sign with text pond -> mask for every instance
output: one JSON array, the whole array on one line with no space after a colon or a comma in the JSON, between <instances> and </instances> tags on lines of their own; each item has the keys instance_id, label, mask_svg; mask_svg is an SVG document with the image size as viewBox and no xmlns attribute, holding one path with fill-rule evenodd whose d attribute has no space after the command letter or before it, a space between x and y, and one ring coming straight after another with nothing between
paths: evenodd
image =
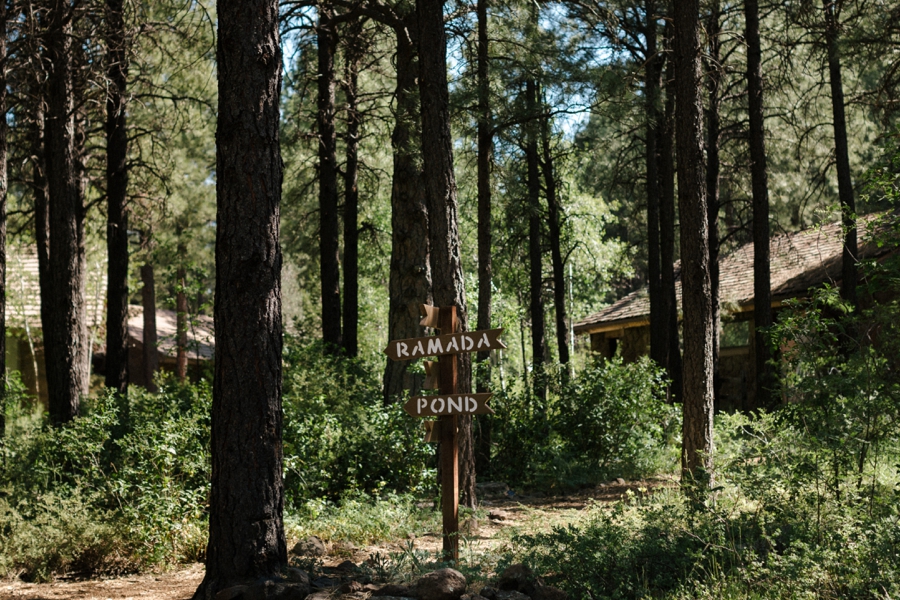
<instances>
[{"instance_id":1,"label":"sign with text pond","mask_svg":"<svg viewBox=\"0 0 900 600\"><path fill-rule=\"evenodd\" d=\"M479 352L506 348L505 344L498 339L504 329L497 329L476 331L391 341L384 351L390 359L397 361L402 360L412 360L423 357L447 355L468 352Z\"/></svg>"},{"instance_id":2,"label":"sign with text pond","mask_svg":"<svg viewBox=\"0 0 900 600\"><path fill-rule=\"evenodd\" d=\"M487 405L493 393L471 393L469 394L450 394L430 396L413 396L404 405L404 409L411 417L426 417L447 415L474 414L494 414L493 410Z\"/></svg>"}]
</instances>

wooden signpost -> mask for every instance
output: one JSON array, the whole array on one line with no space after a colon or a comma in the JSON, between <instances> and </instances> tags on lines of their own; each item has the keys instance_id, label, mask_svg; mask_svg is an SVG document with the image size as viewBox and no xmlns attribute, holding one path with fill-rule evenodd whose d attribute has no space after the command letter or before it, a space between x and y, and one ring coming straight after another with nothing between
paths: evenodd
<instances>
[{"instance_id":1,"label":"wooden signpost","mask_svg":"<svg viewBox=\"0 0 900 600\"><path fill-rule=\"evenodd\" d=\"M458 561L458 414L493 414L487 404L492 394L459 393L457 387L457 354L507 348L499 339L502 329L458 333L456 307L436 307L422 304L420 308L422 326L441 329L442 335L391 341L384 352L393 360L412 360L424 357L439 356L438 366L426 361L426 389L439 389L439 395L410 397L403 409L413 417L440 416L437 422L426 422L426 441L440 441L441 483L443 527L443 551L446 558Z\"/></svg>"}]
</instances>

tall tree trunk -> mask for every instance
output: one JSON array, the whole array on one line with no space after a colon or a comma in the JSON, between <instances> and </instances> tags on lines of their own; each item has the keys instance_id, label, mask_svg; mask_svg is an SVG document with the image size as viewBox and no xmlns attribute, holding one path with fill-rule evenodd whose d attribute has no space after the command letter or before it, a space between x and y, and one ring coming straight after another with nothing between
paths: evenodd
<instances>
[{"instance_id":1,"label":"tall tree trunk","mask_svg":"<svg viewBox=\"0 0 900 600\"><path fill-rule=\"evenodd\" d=\"M701 57L699 15L699 0L680 0L674 3L674 35L676 102L676 134L678 193L681 228L681 254L683 293L684 342L682 479L686 484L694 480L701 484L711 483L713 462L713 389L712 340L713 314L710 279L707 206L703 170L703 115Z\"/></svg>"},{"instance_id":2,"label":"tall tree trunk","mask_svg":"<svg viewBox=\"0 0 900 600\"><path fill-rule=\"evenodd\" d=\"M179 382L184 383L187 377L188 355L188 342L187 338L188 322L188 308L186 292L186 270L183 264L185 259L186 249L179 243L178 252L179 260L182 264L177 268L176 275L176 377Z\"/></svg>"},{"instance_id":3,"label":"tall tree trunk","mask_svg":"<svg viewBox=\"0 0 900 600\"><path fill-rule=\"evenodd\" d=\"M326 352L337 352L341 345L341 313L339 253L339 233L335 117L335 83L334 60L337 37L330 20L334 17L333 7L328 0L322 0L318 5L317 46L318 68L317 93L318 161L320 228L320 265L322 297L322 329Z\"/></svg>"},{"instance_id":4,"label":"tall tree trunk","mask_svg":"<svg viewBox=\"0 0 900 600\"><path fill-rule=\"evenodd\" d=\"M41 85L35 95L33 119L30 128L31 159L32 163L31 182L34 198L36 252L38 261L38 277L40 292L40 314L42 323L50 323L55 297L54 279L50 276L49 217L49 194L46 174L45 131L45 96ZM44 357L45 365L55 360L54 352L59 350L55 346L51 348L47 347L47 334L42 331ZM39 381L39 372L35 362L35 381Z\"/></svg>"},{"instance_id":5,"label":"tall tree trunk","mask_svg":"<svg viewBox=\"0 0 900 600\"><path fill-rule=\"evenodd\" d=\"M561 222L559 200L557 194L557 185L550 142L550 131L549 118L541 118L542 134L542 149L543 159L541 163L544 177L548 208L548 227L554 287L554 297L556 324L556 334L559 360L560 364L569 365L569 332L567 324L565 277L565 270L561 248Z\"/></svg>"},{"instance_id":6,"label":"tall tree trunk","mask_svg":"<svg viewBox=\"0 0 900 600\"><path fill-rule=\"evenodd\" d=\"M844 244L842 256L842 273L841 296L858 310L858 300L856 290L858 279L857 257L858 253L857 245L856 208L849 161L849 156L839 43L839 12L840 2L836 0L822 0L825 18L825 31L830 81L838 188L844 233Z\"/></svg>"},{"instance_id":7,"label":"tall tree trunk","mask_svg":"<svg viewBox=\"0 0 900 600\"><path fill-rule=\"evenodd\" d=\"M345 92L347 103L346 162L345 174L344 237L344 255L343 346L345 354L350 357L356 357L358 353L359 290L358 270L359 242L358 213L359 193L358 189L359 151L359 140L361 120L358 104L358 81L359 67L363 56L362 21L355 21L351 27L347 39L347 55L345 59Z\"/></svg>"},{"instance_id":8,"label":"tall tree trunk","mask_svg":"<svg viewBox=\"0 0 900 600\"><path fill-rule=\"evenodd\" d=\"M431 302L431 270L429 250L428 214L422 170L421 139L421 125L417 85L418 65L416 46L416 14L411 12L403 21L408 25L397 29L395 125L392 134L393 168L391 198L392 247L389 286L389 339L406 339L424 336L424 328L420 326L419 304ZM387 360L383 382L384 400L385 404L396 401L406 386L415 394L422 386L421 378L408 373L409 362Z\"/></svg>"},{"instance_id":9,"label":"tall tree trunk","mask_svg":"<svg viewBox=\"0 0 900 600\"><path fill-rule=\"evenodd\" d=\"M531 317L532 375L532 384L535 394L543 400L546 396L546 388L544 378L545 334L544 311L542 289L543 283L541 236L540 183L538 150L537 145L537 82L529 79L526 83L526 111L530 118L525 125L528 200L527 209L529 228L528 246L529 256L529 284L530 294L529 310Z\"/></svg>"},{"instance_id":10,"label":"tall tree trunk","mask_svg":"<svg viewBox=\"0 0 900 600\"><path fill-rule=\"evenodd\" d=\"M764 329L770 327L773 321L771 306L769 208L767 182L767 161L765 149L765 141L760 31L758 0L745 0L744 6L746 30L745 35L747 46L747 76L749 103L749 144L751 164L752 198L753 211L754 289L755 407L771 408L773 404L774 371L770 363L772 356L763 333Z\"/></svg>"},{"instance_id":11,"label":"tall tree trunk","mask_svg":"<svg viewBox=\"0 0 900 600\"><path fill-rule=\"evenodd\" d=\"M660 124L659 106L660 86L660 58L657 46L656 4L655 0L647 0L645 4L645 27L646 55L644 63L644 96L646 119L645 165L646 169L648 273L648 286L650 305L650 357L661 367L668 368L667 329L662 325L666 322L661 275L661 243L658 135Z\"/></svg>"},{"instance_id":12,"label":"tall tree trunk","mask_svg":"<svg viewBox=\"0 0 900 600\"><path fill-rule=\"evenodd\" d=\"M106 108L107 164L107 235L108 267L105 378L106 386L123 394L127 393L128 377L128 277L129 266L128 245L127 192L128 176L126 168L127 153L126 104L127 66L123 0L106 0L108 62L107 71L108 80Z\"/></svg>"},{"instance_id":13,"label":"tall tree trunk","mask_svg":"<svg viewBox=\"0 0 900 600\"><path fill-rule=\"evenodd\" d=\"M477 142L478 146L477 167L478 221L477 229L478 249L478 286L477 330L491 329L492 277L492 203L490 176L491 172L493 138L490 99L489 58L489 41L487 27L487 0L477 0L476 10L477 20L477 77L478 107ZM491 415L479 415L476 419L476 471L484 475L490 471L491 436ZM488 393L491 378L489 351L477 353L477 360L480 367L477 378L477 393Z\"/></svg>"},{"instance_id":14,"label":"tall tree trunk","mask_svg":"<svg viewBox=\"0 0 900 600\"><path fill-rule=\"evenodd\" d=\"M714 400L718 398L721 385L719 370L720 333L721 314L719 298L719 241L718 228L720 201L720 111L721 101L720 92L722 69L720 53L721 47L721 17L719 3L714 1L707 21L706 32L708 39L708 63L707 74L708 96L707 119L708 128L707 141L707 162L706 179L707 209L708 213L710 284L713 320L712 333L713 388Z\"/></svg>"},{"instance_id":15,"label":"tall tree trunk","mask_svg":"<svg viewBox=\"0 0 900 600\"><path fill-rule=\"evenodd\" d=\"M233 584L273 578L288 564L283 520L282 391L282 345L281 252L279 232L282 167L279 137L279 109L282 57L278 25L278 3L274 0L221 0L217 3L219 31L217 46L219 117L217 125L217 214L215 320L216 354L211 425L211 478L209 534L205 576L194 596L195 600L212 600L222 590Z\"/></svg>"},{"instance_id":16,"label":"tall tree trunk","mask_svg":"<svg viewBox=\"0 0 900 600\"><path fill-rule=\"evenodd\" d=\"M665 91L664 116L659 128L660 171L660 236L661 280L664 321L662 326L665 332L664 345L666 349L667 373L671 383L669 399L682 398L682 366L678 326L678 311L674 271L676 230L675 207L675 158L674 154L675 116L674 63L671 50L672 27L670 18L665 25L667 52L668 56L665 68Z\"/></svg>"},{"instance_id":17,"label":"tall tree trunk","mask_svg":"<svg viewBox=\"0 0 900 600\"><path fill-rule=\"evenodd\" d=\"M148 391L156 393L158 388L155 382L155 375L159 367L158 344L156 321L156 306L154 269L152 263L147 262L141 268L143 320L143 356L144 380Z\"/></svg>"},{"instance_id":18,"label":"tall tree trunk","mask_svg":"<svg viewBox=\"0 0 900 600\"><path fill-rule=\"evenodd\" d=\"M453 167L446 60L446 38L443 15L443 0L417 0L416 4L419 24L419 84L422 116L422 142L426 201L428 206L433 290L435 306L456 306L461 332L468 329L466 302L460 250L457 191ZM471 416L461 415L459 419L459 474L461 501L466 506L474 507L476 501L475 490L474 450ZM458 390L462 393L471 391L471 354L460 354L458 362Z\"/></svg>"},{"instance_id":19,"label":"tall tree trunk","mask_svg":"<svg viewBox=\"0 0 900 600\"><path fill-rule=\"evenodd\" d=\"M0 383L0 440L5 436L6 423L5 419L7 403L7 374L5 362L6 352L6 284L7 262L6 250L7 230L7 196L8 186L7 163L8 150L7 129L7 28L6 24L7 14L7 5L5 1L0 2L0 118L0 176L0 358L3 362L2 379Z\"/></svg>"},{"instance_id":20,"label":"tall tree trunk","mask_svg":"<svg viewBox=\"0 0 900 600\"><path fill-rule=\"evenodd\" d=\"M48 25L47 48L52 67L48 80L48 112L45 151L49 196L49 268L54 281L55 300L51 305L50 320L43 324L50 418L56 424L66 423L77 415L80 397L88 392L89 370L89 343L85 305L85 275L83 186L77 158L72 65L72 35L73 7L67 0L55 0Z\"/></svg>"}]
</instances>

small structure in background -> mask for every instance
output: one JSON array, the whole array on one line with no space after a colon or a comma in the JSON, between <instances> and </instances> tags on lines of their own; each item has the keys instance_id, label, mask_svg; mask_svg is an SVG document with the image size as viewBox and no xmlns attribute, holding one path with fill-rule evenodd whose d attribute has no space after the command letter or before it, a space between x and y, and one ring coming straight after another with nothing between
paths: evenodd
<instances>
[{"instance_id":1,"label":"small structure in background","mask_svg":"<svg viewBox=\"0 0 900 600\"><path fill-rule=\"evenodd\" d=\"M40 310L41 298L38 271L38 261L35 249L10 247L8 251L7 266L7 338L6 369L20 372L27 390L45 405L48 399ZM105 335L106 263L105 254L96 260L89 260L85 294L87 305L87 318L92 351L91 362L95 385L102 385L98 375L103 373L105 354ZM187 334L188 377L192 381L198 380L214 357L213 318L203 315L189 315ZM143 309L139 306L129 306L129 383L146 387L143 348ZM156 308L157 337L157 351L160 369L174 373L176 360L176 311Z\"/></svg>"},{"instance_id":2,"label":"small structure in background","mask_svg":"<svg viewBox=\"0 0 900 600\"><path fill-rule=\"evenodd\" d=\"M753 308L753 244L749 243L719 260L721 318L719 371L721 386L716 402L716 410L747 410L755 408L755 361ZM843 240L841 223L831 223L820 227L772 237L770 244L772 306L775 316L786 300L806 296L810 289L828 283L840 287ZM650 329L650 307L648 290L646 285L622 298L610 306L575 323L575 334L590 334L591 350L605 358L621 356L623 361L631 362L649 353ZM894 247L879 247L873 243L859 243L859 258L877 258L896 251ZM677 306L681 309L681 286L680 269L676 264L676 288ZM859 218L858 228L862 234L876 215Z\"/></svg>"}]
</instances>

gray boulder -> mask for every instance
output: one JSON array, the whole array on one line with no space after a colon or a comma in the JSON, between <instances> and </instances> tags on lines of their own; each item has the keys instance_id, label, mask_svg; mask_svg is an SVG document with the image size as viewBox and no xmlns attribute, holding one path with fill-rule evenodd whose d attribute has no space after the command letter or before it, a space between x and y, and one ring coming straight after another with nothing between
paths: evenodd
<instances>
[{"instance_id":1,"label":"gray boulder","mask_svg":"<svg viewBox=\"0 0 900 600\"><path fill-rule=\"evenodd\" d=\"M328 552L325 544L318 536L310 536L302 540L301 540L292 548L291 553L298 556L320 557L325 555Z\"/></svg>"},{"instance_id":2,"label":"gray boulder","mask_svg":"<svg viewBox=\"0 0 900 600\"><path fill-rule=\"evenodd\" d=\"M445 568L427 574L416 582L411 590L411 595L420 600L458 600L465 593L467 586L466 578L458 571L449 568Z\"/></svg>"}]
</instances>

